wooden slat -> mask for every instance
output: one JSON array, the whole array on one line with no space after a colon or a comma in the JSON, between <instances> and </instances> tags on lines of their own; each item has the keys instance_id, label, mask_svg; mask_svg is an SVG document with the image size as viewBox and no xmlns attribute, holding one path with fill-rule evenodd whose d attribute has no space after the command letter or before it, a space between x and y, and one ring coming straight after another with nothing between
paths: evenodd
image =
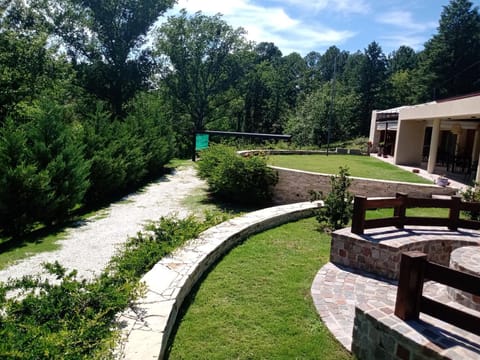
<instances>
[{"instance_id":1,"label":"wooden slat","mask_svg":"<svg viewBox=\"0 0 480 360\"><path fill-rule=\"evenodd\" d=\"M429 279L454 288L471 293L476 296L480 296L480 277L456 270L437 264L429 262L427 266L426 271L425 277ZM480 322L479 325L480 328Z\"/></svg>"},{"instance_id":2,"label":"wooden slat","mask_svg":"<svg viewBox=\"0 0 480 360\"><path fill-rule=\"evenodd\" d=\"M421 312L432 316L446 322L480 336L480 318L453 308L438 302L422 296L421 301Z\"/></svg>"},{"instance_id":3,"label":"wooden slat","mask_svg":"<svg viewBox=\"0 0 480 360\"><path fill-rule=\"evenodd\" d=\"M395 218L382 218L380 219L375 219L365 220L364 227L366 229L379 228L384 227L395 226L398 224L398 220Z\"/></svg>"},{"instance_id":4,"label":"wooden slat","mask_svg":"<svg viewBox=\"0 0 480 360\"><path fill-rule=\"evenodd\" d=\"M480 212L480 202L462 202L460 206L461 211L462 210L469 211L476 211Z\"/></svg>"},{"instance_id":5,"label":"wooden slat","mask_svg":"<svg viewBox=\"0 0 480 360\"><path fill-rule=\"evenodd\" d=\"M480 222L478 221L462 219L459 219L458 222L458 227L463 228L469 229L480 230Z\"/></svg>"},{"instance_id":6,"label":"wooden slat","mask_svg":"<svg viewBox=\"0 0 480 360\"><path fill-rule=\"evenodd\" d=\"M451 204L451 200L439 199L435 199L415 198L407 198L406 201L406 206L408 207L437 208L450 208Z\"/></svg>"},{"instance_id":7,"label":"wooden slat","mask_svg":"<svg viewBox=\"0 0 480 360\"><path fill-rule=\"evenodd\" d=\"M398 206L400 206L403 202L403 200L395 198L390 198L386 199L371 199L367 200L366 205L366 209L387 208L392 208Z\"/></svg>"},{"instance_id":8,"label":"wooden slat","mask_svg":"<svg viewBox=\"0 0 480 360\"><path fill-rule=\"evenodd\" d=\"M449 219L445 218L440 218L418 217L405 217L404 224L406 225L427 226L448 226L449 224Z\"/></svg>"}]
</instances>

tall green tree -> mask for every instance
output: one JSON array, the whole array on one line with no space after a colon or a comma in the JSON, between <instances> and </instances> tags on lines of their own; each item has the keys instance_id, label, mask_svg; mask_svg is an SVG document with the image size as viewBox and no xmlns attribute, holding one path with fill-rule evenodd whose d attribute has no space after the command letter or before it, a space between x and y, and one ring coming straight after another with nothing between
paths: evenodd
<instances>
[{"instance_id":1,"label":"tall green tree","mask_svg":"<svg viewBox=\"0 0 480 360\"><path fill-rule=\"evenodd\" d=\"M80 83L90 92L102 99L108 101L115 116L124 117L124 105L132 98L138 90L146 88L154 66L150 51L145 46L147 33L157 19L169 8L174 4L176 0L62 0L51 2L48 7L49 15L54 21L55 31L61 38L78 73Z\"/></svg>"},{"instance_id":2,"label":"tall green tree","mask_svg":"<svg viewBox=\"0 0 480 360\"><path fill-rule=\"evenodd\" d=\"M183 113L190 117L191 131L193 132L205 129L207 123L213 120L211 116L217 107L222 107L234 100L236 96L226 96L241 78L243 74L241 63L241 53L248 47L244 37L245 32L242 28L234 29L223 20L220 15L208 16L198 12L191 16L187 15L186 11L182 10L178 16L172 16L164 23L156 34L155 45L157 56L163 60L163 64L160 77L163 84L169 89L169 93Z\"/></svg>"},{"instance_id":3,"label":"tall green tree","mask_svg":"<svg viewBox=\"0 0 480 360\"><path fill-rule=\"evenodd\" d=\"M375 109L382 109L385 105L385 87L387 76L387 61L386 57L378 43L372 41L364 52L365 57L364 59L360 82L361 107L359 115L360 124L359 129L361 135L368 135L370 124L371 111Z\"/></svg>"},{"instance_id":4,"label":"tall green tree","mask_svg":"<svg viewBox=\"0 0 480 360\"><path fill-rule=\"evenodd\" d=\"M295 113L289 119L286 125L286 132L292 135L292 140L297 144L302 146L311 145L315 145L319 146L327 143L329 127L332 141L347 139L358 134L358 129L357 110L360 105L360 99L358 95L347 86L340 81L335 84L335 97L332 99L332 82L324 83L321 88L307 95L297 108Z\"/></svg>"},{"instance_id":5,"label":"tall green tree","mask_svg":"<svg viewBox=\"0 0 480 360\"><path fill-rule=\"evenodd\" d=\"M464 94L480 90L480 16L478 7L474 7L472 2L467 0L452 0L442 11L437 34L425 44L422 66L425 78L429 83L432 95L438 98Z\"/></svg>"},{"instance_id":6,"label":"tall green tree","mask_svg":"<svg viewBox=\"0 0 480 360\"><path fill-rule=\"evenodd\" d=\"M49 45L48 39L49 33L34 4L26 6L23 1L16 0L10 1L0 0L0 56L0 124L9 115L14 115L23 102L30 103L39 96L42 92L55 87L59 90L58 86L63 86L69 83L72 74L71 70L66 64L65 60L55 54L55 48Z\"/></svg>"},{"instance_id":7,"label":"tall green tree","mask_svg":"<svg viewBox=\"0 0 480 360\"><path fill-rule=\"evenodd\" d=\"M413 70L417 67L418 63L418 58L417 54L414 49L408 46L402 45L396 50L389 54L388 59L388 67L389 73L393 74L394 73L400 71Z\"/></svg>"}]
</instances>

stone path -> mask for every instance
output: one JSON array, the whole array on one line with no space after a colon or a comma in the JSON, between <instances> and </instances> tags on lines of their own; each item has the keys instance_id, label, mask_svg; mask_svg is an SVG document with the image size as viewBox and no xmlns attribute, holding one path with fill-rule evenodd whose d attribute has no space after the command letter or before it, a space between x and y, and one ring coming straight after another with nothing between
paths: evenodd
<instances>
[{"instance_id":1,"label":"stone path","mask_svg":"<svg viewBox=\"0 0 480 360\"><path fill-rule=\"evenodd\" d=\"M20 261L0 271L0 281L5 281L11 278L19 278L26 275L39 275L46 277L41 263L58 261L62 265L68 269L77 269L79 278L92 279L102 271L121 245L143 228L144 224L150 220L157 220L162 216L175 214L180 217L186 216L190 211L183 205L182 201L193 192L206 189L205 183L197 177L193 165L189 165L178 168L171 174L164 176L142 189L138 192L127 196L120 201L99 212L97 216L92 217L77 227L69 229L64 239L59 241L60 249L52 252L41 253Z\"/></svg>"}]
</instances>

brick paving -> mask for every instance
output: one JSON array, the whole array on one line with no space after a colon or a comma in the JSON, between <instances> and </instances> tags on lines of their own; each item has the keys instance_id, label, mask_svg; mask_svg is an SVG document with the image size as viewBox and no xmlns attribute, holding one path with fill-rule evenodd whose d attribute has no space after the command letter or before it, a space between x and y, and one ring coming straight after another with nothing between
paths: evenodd
<instances>
[{"instance_id":1,"label":"brick paving","mask_svg":"<svg viewBox=\"0 0 480 360\"><path fill-rule=\"evenodd\" d=\"M328 263L317 274L310 289L316 309L325 325L346 349L351 351L352 345L352 336L354 327L355 307L359 306L366 312L380 319L385 323L401 332L405 336L429 347L447 359L480 359L480 337L445 323L421 313L420 321L414 322L403 322L393 314L397 288L395 281L382 278L363 271ZM437 283L429 282L425 284L424 295L432 298L445 304L479 316L480 313L457 304L448 296L446 287Z\"/></svg>"}]
</instances>

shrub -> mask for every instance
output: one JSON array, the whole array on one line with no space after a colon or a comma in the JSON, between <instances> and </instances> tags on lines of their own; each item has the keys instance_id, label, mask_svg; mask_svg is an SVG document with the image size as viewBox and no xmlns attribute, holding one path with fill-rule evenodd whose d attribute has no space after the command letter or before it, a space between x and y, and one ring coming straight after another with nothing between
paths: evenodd
<instances>
[{"instance_id":1,"label":"shrub","mask_svg":"<svg viewBox=\"0 0 480 360\"><path fill-rule=\"evenodd\" d=\"M132 101L129 115L126 120L130 133L134 134L142 140L142 151L145 162L147 172L150 174L156 174L160 172L167 163L171 160L175 152L176 145L172 125L165 111L165 106L156 94L143 93L139 95Z\"/></svg>"},{"instance_id":2,"label":"shrub","mask_svg":"<svg viewBox=\"0 0 480 360\"><path fill-rule=\"evenodd\" d=\"M320 225L320 228L327 231L332 231L346 226L352 217L353 207L353 195L348 191L351 181L348 177L349 176L348 169L340 166L339 171L339 175L330 176L331 190L326 197L320 192L311 191L312 200L324 199L324 206L320 208L317 213L316 218Z\"/></svg>"},{"instance_id":3,"label":"shrub","mask_svg":"<svg viewBox=\"0 0 480 360\"><path fill-rule=\"evenodd\" d=\"M175 143L171 125L162 113L162 108L151 95L145 94L137 97L131 104L129 115L124 121L112 120L109 112L105 110L103 104L99 102L94 112L90 114L83 127L87 158L91 160L90 185L87 194L87 203L92 204L102 203L130 189L138 187L149 176L159 174L163 169L164 165L170 161L173 156Z\"/></svg>"},{"instance_id":4,"label":"shrub","mask_svg":"<svg viewBox=\"0 0 480 360\"><path fill-rule=\"evenodd\" d=\"M470 186L461 193L462 199L463 200L467 202L480 202L480 191L479 184L475 182L472 186ZM471 220L476 220L476 221L480 220L480 213L476 211L464 211L463 213Z\"/></svg>"},{"instance_id":5,"label":"shrub","mask_svg":"<svg viewBox=\"0 0 480 360\"><path fill-rule=\"evenodd\" d=\"M96 279L90 282L77 279L75 271L68 272L58 263L46 265L47 270L58 279L54 283L29 277L18 280L12 280L4 284L0 283L0 328L0 359L100 359L113 358L112 351L115 342L116 328L114 321L118 313L124 309L138 296L142 289L138 282L142 275L164 256L188 240L197 237L201 231L228 219L229 215L221 213L211 213L202 221L191 216L184 219L172 218L163 218L148 225L147 231L138 235L127 242L123 251L114 258L107 269ZM23 296L7 299L6 295L10 290Z\"/></svg>"},{"instance_id":6,"label":"shrub","mask_svg":"<svg viewBox=\"0 0 480 360\"><path fill-rule=\"evenodd\" d=\"M32 111L31 116L32 121L29 127L29 137L33 161L37 164L39 172L44 171L48 176L48 187L42 207L38 209L38 218L44 223L49 225L55 222L62 222L67 218L70 210L82 203L89 184L88 179L90 164L84 157L84 146L74 133L71 126L72 120L72 115L69 111L68 107L60 105L46 99L41 99Z\"/></svg>"},{"instance_id":7,"label":"shrub","mask_svg":"<svg viewBox=\"0 0 480 360\"><path fill-rule=\"evenodd\" d=\"M7 119L6 123L0 130L0 175L0 228L8 235L20 235L31 229L38 220L37 215L39 209L43 208L43 202L48 188L49 180L48 174L44 171L40 171L29 154L27 146L27 136L24 127L15 125L11 119Z\"/></svg>"},{"instance_id":8,"label":"shrub","mask_svg":"<svg viewBox=\"0 0 480 360\"><path fill-rule=\"evenodd\" d=\"M84 157L84 147L72 128L72 115L66 107L45 98L41 98L31 104L23 106L23 122L19 123L9 118L0 131L0 167L3 171L0 175L0 225L6 234L20 235L34 227L36 223L43 223L48 225L65 220L71 210L82 202L88 186L89 164Z\"/></svg>"},{"instance_id":9,"label":"shrub","mask_svg":"<svg viewBox=\"0 0 480 360\"><path fill-rule=\"evenodd\" d=\"M269 168L263 156L240 157L233 148L223 145L214 145L201 153L201 158L198 164L199 176L207 181L210 190L213 195L225 200L244 204L259 205L270 202L272 197L272 189L278 180L278 176L275 171Z\"/></svg>"}]
</instances>

